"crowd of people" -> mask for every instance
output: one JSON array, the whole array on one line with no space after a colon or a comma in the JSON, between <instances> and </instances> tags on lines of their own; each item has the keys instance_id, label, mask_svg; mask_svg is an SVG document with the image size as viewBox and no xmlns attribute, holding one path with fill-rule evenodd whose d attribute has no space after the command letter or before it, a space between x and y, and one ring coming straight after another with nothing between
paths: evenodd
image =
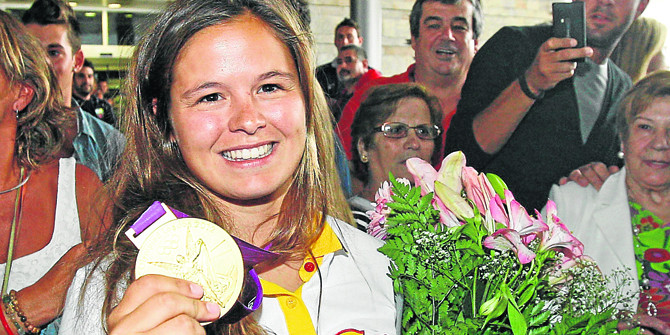
<instances>
[{"instance_id":1,"label":"crowd of people","mask_svg":"<svg viewBox=\"0 0 670 335\"><path fill-rule=\"evenodd\" d=\"M384 243L365 233L377 189L390 175L411 179L404 162L416 156L438 167L448 152L464 151L469 166L501 176L524 208L541 210L549 197L557 203L559 217L583 242L604 273L626 266L639 295L635 299L640 326L650 333L670 334L670 77L662 51L666 30L660 23L640 17L650 0L584 0L588 46L577 48L575 39L551 37L551 25L505 27L481 44L484 10L480 0L415 0L409 16L411 46L415 60L404 73L386 77L368 63L363 34L356 21L346 18L333 29L337 58L316 67L307 0L177 0L164 8L135 48L123 86L123 110L115 110L103 91L107 87L81 49L81 29L72 7L64 0L36 0L20 19L0 10L0 139L0 260L5 273L1 291L0 334L215 334L399 334L402 304L389 277L389 260L376 250ZM208 295L203 283L154 274L134 278L138 249L126 236L128 230L156 200L181 213L213 222L242 241L277 256L253 266L263 298L261 306L236 323L226 323L221 306L201 298Z\"/></svg>"}]
</instances>

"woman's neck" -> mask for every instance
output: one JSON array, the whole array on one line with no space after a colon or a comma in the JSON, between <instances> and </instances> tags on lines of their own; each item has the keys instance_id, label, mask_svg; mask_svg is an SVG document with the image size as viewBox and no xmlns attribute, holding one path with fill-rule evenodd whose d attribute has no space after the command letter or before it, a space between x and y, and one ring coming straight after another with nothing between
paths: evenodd
<instances>
[{"instance_id":1,"label":"woman's neck","mask_svg":"<svg viewBox=\"0 0 670 335\"><path fill-rule=\"evenodd\" d=\"M20 174L20 170L15 156L16 136L16 122L12 124L0 124L0 190L12 187L16 185Z\"/></svg>"},{"instance_id":2,"label":"woman's neck","mask_svg":"<svg viewBox=\"0 0 670 335\"><path fill-rule=\"evenodd\" d=\"M373 202L375 201L375 195L381 184L382 183L378 183L371 181L365 185L364 186L358 194L358 196L359 196Z\"/></svg>"},{"instance_id":3,"label":"woman's neck","mask_svg":"<svg viewBox=\"0 0 670 335\"><path fill-rule=\"evenodd\" d=\"M652 189L643 187L627 176L626 181L629 199L637 203L645 209L650 211L653 213L665 222L670 222L670 189L667 188L663 189Z\"/></svg>"},{"instance_id":4,"label":"woman's neck","mask_svg":"<svg viewBox=\"0 0 670 335\"><path fill-rule=\"evenodd\" d=\"M269 242L273 232L277 229L278 216L283 198L283 197L269 201L259 201L256 204L250 205L246 201L242 203L225 203L225 207L235 225L235 236L258 247L262 247ZM261 278L277 284L286 289L293 292L299 288L303 283L299 275L299 269L302 263L302 259L290 259L285 260L281 263L262 263L255 267L256 270Z\"/></svg>"},{"instance_id":5,"label":"woman's neck","mask_svg":"<svg viewBox=\"0 0 670 335\"><path fill-rule=\"evenodd\" d=\"M235 231L234 235L239 238L252 244L261 247L267 243L277 224L278 214L280 211L281 201L275 200L274 201L259 203L250 205L248 204L224 203L224 207L235 227Z\"/></svg>"}]
</instances>

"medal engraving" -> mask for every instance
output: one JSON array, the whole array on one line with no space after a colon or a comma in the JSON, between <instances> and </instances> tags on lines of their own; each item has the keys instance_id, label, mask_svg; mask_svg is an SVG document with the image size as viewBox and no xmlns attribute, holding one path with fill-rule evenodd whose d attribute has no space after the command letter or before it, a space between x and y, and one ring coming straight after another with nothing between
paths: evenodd
<instances>
[{"instance_id":1,"label":"medal engraving","mask_svg":"<svg viewBox=\"0 0 670 335\"><path fill-rule=\"evenodd\" d=\"M168 222L151 233L144 242L137 256L135 274L136 278L149 274L159 274L188 280L198 284L204 289L203 300L219 304L222 316L233 306L241 291L245 272L241 253L239 248L231 236L221 228L214 224L205 220L190 218L185 218Z\"/></svg>"}]
</instances>

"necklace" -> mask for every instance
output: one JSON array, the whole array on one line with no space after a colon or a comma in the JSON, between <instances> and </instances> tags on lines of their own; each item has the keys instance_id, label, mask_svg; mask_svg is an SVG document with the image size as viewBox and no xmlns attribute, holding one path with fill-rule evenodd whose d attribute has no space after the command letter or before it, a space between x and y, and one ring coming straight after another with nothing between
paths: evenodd
<instances>
[{"instance_id":1,"label":"necklace","mask_svg":"<svg viewBox=\"0 0 670 335\"><path fill-rule=\"evenodd\" d=\"M15 186L9 189L0 191L0 195L3 194L13 191L21 187L28 182L29 179L32 171L31 172L30 170L24 180L23 177L24 170L23 167L21 168L20 179L21 181Z\"/></svg>"},{"instance_id":2,"label":"necklace","mask_svg":"<svg viewBox=\"0 0 670 335\"><path fill-rule=\"evenodd\" d=\"M23 186L27 181L29 179L30 173L28 173L28 177L13 189L19 189L16 195L14 206L13 217L10 230L9 242L8 243L7 258L5 264L5 268L2 286L0 292L0 296L4 297L7 290L8 283L12 262L16 236L16 228L21 218L23 193L24 189ZM23 166L20 171L20 179L23 179L24 171Z\"/></svg>"}]
</instances>

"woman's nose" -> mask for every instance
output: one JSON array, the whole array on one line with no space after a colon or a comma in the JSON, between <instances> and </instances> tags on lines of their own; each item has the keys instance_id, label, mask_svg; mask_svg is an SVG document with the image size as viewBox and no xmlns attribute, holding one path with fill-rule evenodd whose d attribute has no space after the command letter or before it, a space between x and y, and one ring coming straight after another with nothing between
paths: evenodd
<instances>
[{"instance_id":1,"label":"woman's nose","mask_svg":"<svg viewBox=\"0 0 670 335\"><path fill-rule=\"evenodd\" d=\"M252 98L247 96L247 97L236 99L237 100L232 107L232 115L229 121L229 127L231 132L242 131L248 134L255 134L257 130L266 126L266 119L262 110L254 103Z\"/></svg>"},{"instance_id":2,"label":"woman's nose","mask_svg":"<svg viewBox=\"0 0 670 335\"><path fill-rule=\"evenodd\" d=\"M421 146L421 141L422 141L416 134L415 130L414 129L410 129L409 128L407 137L405 138L404 147L405 149L418 150Z\"/></svg>"},{"instance_id":3,"label":"woman's nose","mask_svg":"<svg viewBox=\"0 0 670 335\"><path fill-rule=\"evenodd\" d=\"M655 136L653 145L654 149L661 150L666 150L670 148L670 130L664 130L666 129L659 131Z\"/></svg>"}]
</instances>

